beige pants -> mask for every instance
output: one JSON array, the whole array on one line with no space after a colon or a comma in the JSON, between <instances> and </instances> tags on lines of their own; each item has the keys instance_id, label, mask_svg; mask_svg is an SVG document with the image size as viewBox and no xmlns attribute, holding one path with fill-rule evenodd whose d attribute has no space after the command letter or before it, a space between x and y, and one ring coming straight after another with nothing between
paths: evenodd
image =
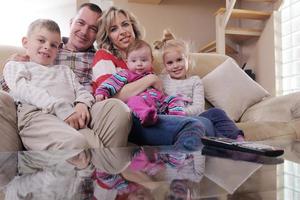
<instances>
[{"instance_id":1,"label":"beige pants","mask_svg":"<svg viewBox=\"0 0 300 200\"><path fill-rule=\"evenodd\" d=\"M78 149L90 147L92 148L107 147L118 147L127 146L128 135L131 128L131 116L129 108L124 103L117 99L110 99L101 102L95 103L90 111L91 115L91 120L89 128L81 129L78 131L73 128L60 119L53 115L44 113L35 107L27 104L20 104L18 107L18 126L21 138L26 149L33 150L60 149Z\"/></svg>"},{"instance_id":2,"label":"beige pants","mask_svg":"<svg viewBox=\"0 0 300 200\"><path fill-rule=\"evenodd\" d=\"M20 150L22 149L22 145L17 129L17 121L16 108L15 104L13 100L6 92L2 91L0 91L0 142L0 152L7 151L15 151Z\"/></svg>"}]
</instances>

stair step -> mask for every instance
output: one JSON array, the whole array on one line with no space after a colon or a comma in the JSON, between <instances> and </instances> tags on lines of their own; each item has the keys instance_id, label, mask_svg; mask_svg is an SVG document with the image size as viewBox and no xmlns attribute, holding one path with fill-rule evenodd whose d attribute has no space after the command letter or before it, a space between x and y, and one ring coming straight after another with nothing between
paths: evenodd
<instances>
[{"instance_id":1,"label":"stair step","mask_svg":"<svg viewBox=\"0 0 300 200\"><path fill-rule=\"evenodd\" d=\"M242 28L234 27L227 27L225 31L225 34L229 36L231 36L229 37L235 41L235 42L240 43L244 42L244 41L252 38L259 37L261 35L262 31L261 29Z\"/></svg>"},{"instance_id":2,"label":"stair step","mask_svg":"<svg viewBox=\"0 0 300 200\"><path fill-rule=\"evenodd\" d=\"M162 0L128 0L129 3L133 3L148 4L160 4Z\"/></svg>"},{"instance_id":3,"label":"stair step","mask_svg":"<svg viewBox=\"0 0 300 200\"><path fill-rule=\"evenodd\" d=\"M216 52L216 41L213 41L209 43L201 48L200 49L198 52L201 53L207 53ZM232 47L228 45L226 45L226 54L237 54L238 52Z\"/></svg>"},{"instance_id":4,"label":"stair step","mask_svg":"<svg viewBox=\"0 0 300 200\"><path fill-rule=\"evenodd\" d=\"M244 0L242 1L255 2L274 2L277 0Z\"/></svg>"},{"instance_id":5,"label":"stair step","mask_svg":"<svg viewBox=\"0 0 300 200\"><path fill-rule=\"evenodd\" d=\"M231 12L231 16L232 18L249 19L260 20L264 20L268 19L271 15L273 13L269 12L257 11L253 10L239 9L233 9L232 14ZM221 14L225 13L226 9L227 8L220 8L214 15Z\"/></svg>"}]
</instances>

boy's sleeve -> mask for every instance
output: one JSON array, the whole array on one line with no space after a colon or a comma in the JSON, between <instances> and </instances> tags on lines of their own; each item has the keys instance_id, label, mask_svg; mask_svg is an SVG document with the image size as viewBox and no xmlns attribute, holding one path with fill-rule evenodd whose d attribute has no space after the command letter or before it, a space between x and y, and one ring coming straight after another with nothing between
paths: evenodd
<instances>
[{"instance_id":1,"label":"boy's sleeve","mask_svg":"<svg viewBox=\"0 0 300 200\"><path fill-rule=\"evenodd\" d=\"M5 66L3 72L5 81L10 89L10 93L16 101L21 101L33 105L47 113L57 112L55 111L59 109L61 110L61 115L56 115L63 120L73 113L74 111L72 104L69 103L60 98L56 98L52 96L44 89L40 87L37 87L30 83L31 77L31 72L25 67L24 63L12 61L9 61ZM63 110L59 108L64 108Z\"/></svg>"},{"instance_id":2,"label":"boy's sleeve","mask_svg":"<svg viewBox=\"0 0 300 200\"><path fill-rule=\"evenodd\" d=\"M95 100L91 93L82 85L79 82L72 70L69 70L71 75L71 79L72 79L75 91L75 100L74 104L79 102L84 103L88 108L92 108L91 107L95 101Z\"/></svg>"},{"instance_id":3,"label":"boy's sleeve","mask_svg":"<svg viewBox=\"0 0 300 200\"><path fill-rule=\"evenodd\" d=\"M196 76L193 76L192 79L193 83L192 94L193 96L192 103L186 106L185 111L187 114L188 115L193 116L198 115L204 111L205 104L204 95L204 89L203 84L200 78Z\"/></svg>"},{"instance_id":4,"label":"boy's sleeve","mask_svg":"<svg viewBox=\"0 0 300 200\"><path fill-rule=\"evenodd\" d=\"M112 97L118 93L122 88L124 85L128 83L128 72L125 70L123 70L119 72L114 74L109 78L105 81L96 89L95 94L96 95L102 94L103 95L106 97Z\"/></svg>"}]
</instances>

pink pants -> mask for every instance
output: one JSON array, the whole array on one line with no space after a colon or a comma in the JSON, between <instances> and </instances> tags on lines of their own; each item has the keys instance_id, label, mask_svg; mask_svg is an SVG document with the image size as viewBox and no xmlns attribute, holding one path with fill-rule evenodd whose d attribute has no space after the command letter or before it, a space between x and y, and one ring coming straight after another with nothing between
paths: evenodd
<instances>
[{"instance_id":1,"label":"pink pants","mask_svg":"<svg viewBox=\"0 0 300 200\"><path fill-rule=\"evenodd\" d=\"M146 126L155 124L157 121L157 114L180 115L185 115L185 113L183 109L184 107L184 102L181 98L173 96L167 96L163 93L155 89L151 88L142 93L137 96L130 97L128 101L127 100L127 104L133 112L135 116L139 118L140 119L142 124Z\"/></svg>"}]
</instances>

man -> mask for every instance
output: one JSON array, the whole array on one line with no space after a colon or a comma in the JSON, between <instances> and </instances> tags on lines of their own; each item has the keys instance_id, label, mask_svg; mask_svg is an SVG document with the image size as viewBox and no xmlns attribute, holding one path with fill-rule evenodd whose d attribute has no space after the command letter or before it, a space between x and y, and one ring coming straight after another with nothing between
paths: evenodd
<instances>
[{"instance_id":1,"label":"man","mask_svg":"<svg viewBox=\"0 0 300 200\"><path fill-rule=\"evenodd\" d=\"M81 5L75 17L70 22L70 34L68 40L64 39L56 60L56 64L69 65L77 76L81 84L84 85L87 90L91 91L91 66L94 53L93 43L94 43L98 29L97 22L102 13L101 9L97 5L90 3L86 3ZM94 124L88 124L90 116L82 116L84 123L75 123L71 121L67 121L68 124L83 134L91 147L95 148L105 146L114 147L127 145L127 139L131 126L131 117L129 109L120 101L116 99L112 99L101 103L94 104L95 109L93 110L92 116L96 116L97 119L92 120ZM16 109L12 99L4 92L0 92L0 134L5 136L0 140L5 145L0 145L0 151L20 150L21 144L17 132L16 113ZM28 60L27 55L14 55L13 60L24 61ZM95 126L97 131L93 132L91 129L85 128L88 125ZM52 130L43 130L42 127L40 131L48 131L50 135ZM78 113L83 113L79 106ZM58 142L63 142L61 141L49 141L49 143ZM69 147L61 145L64 149ZM4 85L3 80L0 84ZM31 124L35 122L27 122Z\"/></svg>"}]
</instances>

